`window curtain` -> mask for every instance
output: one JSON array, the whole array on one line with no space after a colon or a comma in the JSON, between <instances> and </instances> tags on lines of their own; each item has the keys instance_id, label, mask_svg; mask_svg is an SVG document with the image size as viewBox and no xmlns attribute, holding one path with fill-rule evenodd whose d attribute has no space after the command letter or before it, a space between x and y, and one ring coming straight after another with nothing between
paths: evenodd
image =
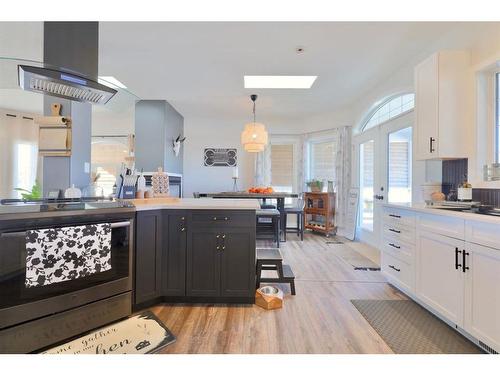
<instances>
[{"instance_id":1,"label":"window curtain","mask_svg":"<svg viewBox=\"0 0 500 375\"><path fill-rule=\"evenodd\" d=\"M347 206L348 195L351 185L351 127L343 127L338 129L337 130L337 152L335 164L335 168L337 184L337 199L336 224L341 234L346 224Z\"/></svg>"},{"instance_id":2,"label":"window curtain","mask_svg":"<svg viewBox=\"0 0 500 375\"><path fill-rule=\"evenodd\" d=\"M271 148L269 144L263 151L256 154L255 163L254 186L270 186L271 182Z\"/></svg>"}]
</instances>

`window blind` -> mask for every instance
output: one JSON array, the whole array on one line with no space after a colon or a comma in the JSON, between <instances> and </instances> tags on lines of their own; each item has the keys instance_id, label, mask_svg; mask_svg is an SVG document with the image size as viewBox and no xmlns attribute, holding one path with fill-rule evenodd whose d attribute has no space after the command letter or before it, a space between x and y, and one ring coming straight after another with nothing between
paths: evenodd
<instances>
[{"instance_id":1,"label":"window blind","mask_svg":"<svg viewBox=\"0 0 500 375\"><path fill-rule=\"evenodd\" d=\"M329 142L313 143L311 146L311 178L319 180L335 180L335 159L336 157L335 142L331 141L327 141Z\"/></svg>"},{"instance_id":2,"label":"window blind","mask_svg":"<svg viewBox=\"0 0 500 375\"><path fill-rule=\"evenodd\" d=\"M293 187L293 144L287 145L271 145L271 186L286 186Z\"/></svg>"}]
</instances>

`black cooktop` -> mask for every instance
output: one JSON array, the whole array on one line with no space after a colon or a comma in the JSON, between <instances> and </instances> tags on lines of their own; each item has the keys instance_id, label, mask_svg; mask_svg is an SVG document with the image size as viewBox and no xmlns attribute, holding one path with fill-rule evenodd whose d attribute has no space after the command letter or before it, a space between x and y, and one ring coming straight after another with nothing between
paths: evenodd
<instances>
[{"instance_id":1,"label":"black cooktop","mask_svg":"<svg viewBox=\"0 0 500 375\"><path fill-rule=\"evenodd\" d=\"M60 212L67 211L74 211L108 209L133 208L134 207L132 203L125 201L116 201L109 199L83 198L79 199L63 199L51 200L47 199L31 200L5 199L0 201L0 215L6 214L27 213Z\"/></svg>"}]
</instances>

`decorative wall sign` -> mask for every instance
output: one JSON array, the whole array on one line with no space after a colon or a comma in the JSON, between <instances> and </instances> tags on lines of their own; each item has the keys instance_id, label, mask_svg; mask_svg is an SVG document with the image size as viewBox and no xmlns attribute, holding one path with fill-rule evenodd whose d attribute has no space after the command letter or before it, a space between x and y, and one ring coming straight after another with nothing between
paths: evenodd
<instances>
[{"instance_id":1,"label":"decorative wall sign","mask_svg":"<svg viewBox=\"0 0 500 375\"><path fill-rule=\"evenodd\" d=\"M148 354L156 352L167 345L175 342L175 337L161 321L150 311L144 311L144 312L134 315L126 320L101 328L77 339L55 347L44 352L41 354Z\"/></svg>"},{"instance_id":2,"label":"decorative wall sign","mask_svg":"<svg viewBox=\"0 0 500 375\"><path fill-rule=\"evenodd\" d=\"M232 167L237 166L237 148L204 148L204 165L212 167L216 166L219 167Z\"/></svg>"}]
</instances>

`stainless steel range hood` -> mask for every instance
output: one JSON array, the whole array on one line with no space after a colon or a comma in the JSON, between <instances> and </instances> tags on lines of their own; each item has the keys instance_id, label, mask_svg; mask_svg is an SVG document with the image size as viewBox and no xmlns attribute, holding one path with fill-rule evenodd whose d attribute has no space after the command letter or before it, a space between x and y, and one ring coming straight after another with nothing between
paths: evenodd
<instances>
[{"instance_id":1,"label":"stainless steel range hood","mask_svg":"<svg viewBox=\"0 0 500 375\"><path fill-rule=\"evenodd\" d=\"M70 100L95 104L106 104L118 91L93 80L63 71L53 69L24 65L18 65L18 72L19 84L22 89L29 91L37 92Z\"/></svg>"}]
</instances>

